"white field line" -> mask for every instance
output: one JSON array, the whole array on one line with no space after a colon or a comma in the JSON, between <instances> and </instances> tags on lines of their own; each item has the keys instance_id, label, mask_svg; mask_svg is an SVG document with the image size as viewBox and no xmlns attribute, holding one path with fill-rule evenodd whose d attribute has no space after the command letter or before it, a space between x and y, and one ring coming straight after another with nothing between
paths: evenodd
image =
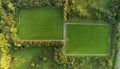
<instances>
[{"instance_id":1,"label":"white field line","mask_svg":"<svg viewBox=\"0 0 120 69\"><path fill-rule=\"evenodd\" d=\"M64 24L71 25L111 25L109 24L97 23L66 23Z\"/></svg>"},{"instance_id":2,"label":"white field line","mask_svg":"<svg viewBox=\"0 0 120 69\"><path fill-rule=\"evenodd\" d=\"M23 41L66 41L63 39L56 39L58 40L54 39L37 39L39 40L35 39L21 39L17 34L17 38L18 38Z\"/></svg>"},{"instance_id":3,"label":"white field line","mask_svg":"<svg viewBox=\"0 0 120 69\"><path fill-rule=\"evenodd\" d=\"M67 36L66 38L67 34L66 36L67 32L66 33L67 29L66 27L67 27L66 23L64 23L64 49L63 47L64 51L63 51L65 55L66 51L66 45L67 47L66 42L66 40Z\"/></svg>"},{"instance_id":4,"label":"white field line","mask_svg":"<svg viewBox=\"0 0 120 69\"><path fill-rule=\"evenodd\" d=\"M110 25L110 29L108 41L109 45L109 55L112 47L112 25Z\"/></svg>"},{"instance_id":5,"label":"white field line","mask_svg":"<svg viewBox=\"0 0 120 69\"><path fill-rule=\"evenodd\" d=\"M67 56L109 56L110 55L111 47L111 31L110 33L110 38L108 39L108 43L110 43L109 48L108 52L109 50L108 54L67 54L66 51L66 44L65 42L64 54ZM67 30L67 25L108 25L112 26L110 24L106 24L98 23L66 23L64 24L65 28L64 40L67 41L68 41L66 30Z\"/></svg>"},{"instance_id":6,"label":"white field line","mask_svg":"<svg viewBox=\"0 0 120 69\"><path fill-rule=\"evenodd\" d=\"M64 24L64 33L63 37L64 35L64 40L66 40L66 29L67 31L66 27L67 27L65 23Z\"/></svg>"},{"instance_id":7,"label":"white field line","mask_svg":"<svg viewBox=\"0 0 120 69\"><path fill-rule=\"evenodd\" d=\"M110 55L110 53L112 46L112 42L111 35L110 33L110 38L108 40L109 46L108 50L109 49L108 51Z\"/></svg>"},{"instance_id":8,"label":"white field line","mask_svg":"<svg viewBox=\"0 0 120 69\"><path fill-rule=\"evenodd\" d=\"M64 54L67 56L109 56L111 54Z\"/></svg>"},{"instance_id":9,"label":"white field line","mask_svg":"<svg viewBox=\"0 0 120 69\"><path fill-rule=\"evenodd\" d=\"M63 34L62 37L63 35L62 39L56 39L58 40L54 39L37 39L39 40L33 39L22 39L17 35L18 38L23 41L65 41L64 38L64 29L63 30ZM19 13L18 25L22 24L20 23L21 11ZM65 24L64 22L63 26L64 28L64 23Z\"/></svg>"}]
</instances>

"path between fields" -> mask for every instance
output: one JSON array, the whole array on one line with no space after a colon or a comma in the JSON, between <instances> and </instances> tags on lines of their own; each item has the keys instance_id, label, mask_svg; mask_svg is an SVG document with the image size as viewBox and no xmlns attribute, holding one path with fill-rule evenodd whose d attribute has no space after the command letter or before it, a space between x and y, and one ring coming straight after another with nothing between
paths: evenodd
<instances>
[{"instance_id":1,"label":"path between fields","mask_svg":"<svg viewBox=\"0 0 120 69\"><path fill-rule=\"evenodd\" d=\"M115 69L120 69L120 47L117 55L117 57Z\"/></svg>"}]
</instances>

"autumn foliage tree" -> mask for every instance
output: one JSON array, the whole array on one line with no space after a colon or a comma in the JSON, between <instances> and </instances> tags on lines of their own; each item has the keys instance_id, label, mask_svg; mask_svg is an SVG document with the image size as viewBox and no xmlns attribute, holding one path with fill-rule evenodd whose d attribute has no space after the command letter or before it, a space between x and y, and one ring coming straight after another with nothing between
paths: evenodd
<instances>
[{"instance_id":1,"label":"autumn foliage tree","mask_svg":"<svg viewBox=\"0 0 120 69\"><path fill-rule=\"evenodd\" d=\"M8 69L10 65L11 59L11 55L9 53L9 49L10 45L6 39L5 40L4 34L0 33L0 51L2 52L0 62L0 68L3 69Z\"/></svg>"}]
</instances>

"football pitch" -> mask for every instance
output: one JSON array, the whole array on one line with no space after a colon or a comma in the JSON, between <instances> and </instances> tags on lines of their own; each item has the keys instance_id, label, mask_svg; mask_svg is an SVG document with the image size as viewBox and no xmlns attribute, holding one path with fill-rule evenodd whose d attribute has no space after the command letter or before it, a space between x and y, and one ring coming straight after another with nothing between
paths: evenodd
<instances>
[{"instance_id":1,"label":"football pitch","mask_svg":"<svg viewBox=\"0 0 120 69\"><path fill-rule=\"evenodd\" d=\"M18 29L18 36L21 38L19 39L28 40L59 40L63 39L63 10L60 8L37 8L33 9L24 9L20 11L19 24L17 25Z\"/></svg>"},{"instance_id":2,"label":"football pitch","mask_svg":"<svg viewBox=\"0 0 120 69\"><path fill-rule=\"evenodd\" d=\"M91 25L93 24L85 24L87 25L83 24L66 24L66 45L65 50L66 54L70 55L75 54L73 55L78 54L88 54L86 55L93 54L109 54L110 46L110 40L111 42L110 35L110 27L111 29L110 25L104 24L98 25L100 24L96 25L98 24L93 25L95 24Z\"/></svg>"},{"instance_id":3,"label":"football pitch","mask_svg":"<svg viewBox=\"0 0 120 69\"><path fill-rule=\"evenodd\" d=\"M74 55L77 54L109 54L110 49L111 37L111 26L107 24L98 24L92 23L94 24L88 23L89 24L79 23L64 23L63 16L63 10L60 8L37 8L33 9L25 9L20 11L19 24L17 25L18 29L18 32L17 32L20 39L25 40L63 40L63 36L66 42L65 51L65 53L69 55L74 54Z\"/></svg>"}]
</instances>

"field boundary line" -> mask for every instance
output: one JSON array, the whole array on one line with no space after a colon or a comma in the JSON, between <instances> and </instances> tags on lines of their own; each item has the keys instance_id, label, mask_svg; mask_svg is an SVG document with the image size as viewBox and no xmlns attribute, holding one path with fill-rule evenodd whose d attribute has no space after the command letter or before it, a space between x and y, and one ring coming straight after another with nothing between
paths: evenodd
<instances>
[{"instance_id":1,"label":"field boundary line","mask_svg":"<svg viewBox=\"0 0 120 69\"><path fill-rule=\"evenodd\" d=\"M108 41L109 43L109 51L108 49L110 55L111 52L110 52L112 49L112 37L113 39L112 34L112 25L110 25L109 37Z\"/></svg>"},{"instance_id":2,"label":"field boundary line","mask_svg":"<svg viewBox=\"0 0 120 69\"><path fill-rule=\"evenodd\" d=\"M111 54L67 54L65 53L66 56L109 56Z\"/></svg>"},{"instance_id":3,"label":"field boundary line","mask_svg":"<svg viewBox=\"0 0 120 69\"><path fill-rule=\"evenodd\" d=\"M17 38L23 41L64 41L64 20L63 22L63 32L62 30L63 35L62 33L62 38L60 39L21 39L17 33ZM17 14L19 14L18 18L19 16L18 21L18 26L20 26L21 22L20 21L21 15L21 11ZM56 8L55 6L54 8ZM55 16L57 16L56 14ZM52 8L52 7L51 6L51 8ZM56 32L57 32L57 31L56 30Z\"/></svg>"},{"instance_id":4,"label":"field boundary line","mask_svg":"<svg viewBox=\"0 0 120 69\"><path fill-rule=\"evenodd\" d=\"M16 36L17 38L23 41L66 41L63 39L21 39L17 34ZM63 35L63 37L64 37L64 36Z\"/></svg>"},{"instance_id":5,"label":"field boundary line","mask_svg":"<svg viewBox=\"0 0 120 69\"><path fill-rule=\"evenodd\" d=\"M64 35L64 40L66 40L66 35L67 29L66 28L67 26L64 22L64 27L63 25L64 29L64 34L63 37Z\"/></svg>"},{"instance_id":6,"label":"field boundary line","mask_svg":"<svg viewBox=\"0 0 120 69\"><path fill-rule=\"evenodd\" d=\"M109 25L111 24L99 23L66 23L64 24L71 25Z\"/></svg>"},{"instance_id":7,"label":"field boundary line","mask_svg":"<svg viewBox=\"0 0 120 69\"><path fill-rule=\"evenodd\" d=\"M63 39L59 39L61 40L57 39L59 40L53 39L49 40L51 39L45 39L47 40L43 39L38 40L40 39L36 40L37 39L34 40L30 39L32 40L27 40L21 39L17 34L16 37L22 41L66 41Z\"/></svg>"},{"instance_id":8,"label":"field boundary line","mask_svg":"<svg viewBox=\"0 0 120 69\"><path fill-rule=\"evenodd\" d=\"M66 42L65 43L64 54L67 56L109 56L110 55L111 47L111 33L113 32L109 31L109 36L108 40L109 46L108 51L110 51L106 54L67 54L66 52L66 48L67 36L67 32L66 34L67 30L67 25L105 25L112 26L110 24L102 23L65 23L64 26L65 26L64 31L65 29L64 39ZM111 26L110 29L111 31Z\"/></svg>"}]
</instances>

